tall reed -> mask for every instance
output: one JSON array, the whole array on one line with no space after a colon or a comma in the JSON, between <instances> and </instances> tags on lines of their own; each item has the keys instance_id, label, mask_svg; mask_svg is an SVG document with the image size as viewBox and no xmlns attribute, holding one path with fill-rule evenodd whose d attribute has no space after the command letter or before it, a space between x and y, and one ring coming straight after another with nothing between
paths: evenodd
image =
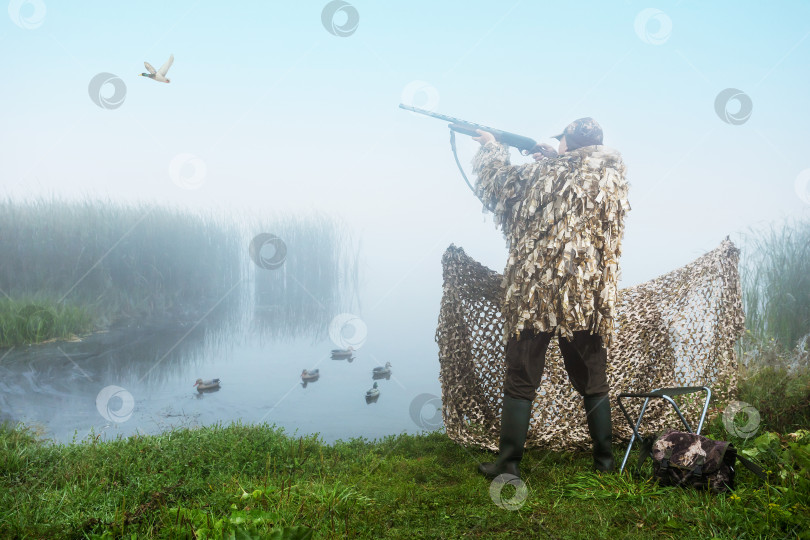
<instances>
[{"instance_id":1,"label":"tall reed","mask_svg":"<svg viewBox=\"0 0 810 540\"><path fill-rule=\"evenodd\" d=\"M321 213L313 216L277 215L263 218L245 212L229 217L208 212L191 212L143 203L126 204L110 201L89 200L70 202L53 198L42 198L26 202L0 200L0 296L6 304L0 306L0 331L15 326L15 344L35 326L34 341L49 337L46 326L54 316L86 322L84 317L63 308L72 306L92 315L96 323L103 327L120 318L195 318L222 304L211 317L239 324L250 318L248 307L252 302L260 308L255 319L276 335L326 328L329 318L346 303L341 300L349 290L349 297L356 297L357 261L347 229L341 221ZM287 257L280 268L273 270L260 269L250 262L249 249L251 238L262 232L276 234L288 247ZM27 322L25 314L20 315L21 303L39 306L31 315L44 316ZM11 343L0 336L0 347Z\"/></svg>"},{"instance_id":2,"label":"tall reed","mask_svg":"<svg viewBox=\"0 0 810 540\"><path fill-rule=\"evenodd\" d=\"M31 297L90 307L102 318L145 315L161 310L183 310L224 293L240 276L239 237L235 227L211 215L194 215L174 209L143 204L122 204L109 201L91 201L71 202L44 198L29 202L0 201L0 288L10 298Z\"/></svg>"},{"instance_id":3,"label":"tall reed","mask_svg":"<svg viewBox=\"0 0 810 540\"><path fill-rule=\"evenodd\" d=\"M342 221L326 214L318 213L305 216L279 216L272 220L254 220L250 226L251 231L272 233L283 242L286 249L286 257L280 267L270 269L252 265L254 284L254 305L253 328L262 334L274 337L293 336L323 337L328 329L329 322L337 313L358 307L358 253L346 226Z\"/></svg>"},{"instance_id":4,"label":"tall reed","mask_svg":"<svg viewBox=\"0 0 810 540\"><path fill-rule=\"evenodd\" d=\"M794 348L804 336L810 333L810 221L790 221L781 226L772 225L769 229L759 232L752 232L746 236L742 250L741 277L746 326L753 338L760 340L774 340L786 351Z\"/></svg>"},{"instance_id":5,"label":"tall reed","mask_svg":"<svg viewBox=\"0 0 810 540\"><path fill-rule=\"evenodd\" d=\"M785 432L807 427L810 413L810 221L791 221L780 226L774 225L763 231L749 233L743 242L740 269L747 332L737 345L741 363L738 393L740 399L754 406L759 412L764 429Z\"/></svg>"}]
</instances>

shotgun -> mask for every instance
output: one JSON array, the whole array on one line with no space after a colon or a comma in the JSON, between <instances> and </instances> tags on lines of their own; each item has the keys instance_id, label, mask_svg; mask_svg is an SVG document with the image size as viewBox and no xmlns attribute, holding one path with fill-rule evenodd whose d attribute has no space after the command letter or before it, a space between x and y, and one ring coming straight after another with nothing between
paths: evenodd
<instances>
[{"instance_id":1,"label":"shotgun","mask_svg":"<svg viewBox=\"0 0 810 540\"><path fill-rule=\"evenodd\" d=\"M486 131L493 134L496 140L501 143L518 149L524 155L539 152L548 157L557 157L557 152L547 145L538 145L534 139L513 133L493 128L483 125L436 113L423 109L403 104L399 104L400 108L441 120L449 122L449 128L453 131L475 137L479 135L476 130Z\"/></svg>"}]
</instances>

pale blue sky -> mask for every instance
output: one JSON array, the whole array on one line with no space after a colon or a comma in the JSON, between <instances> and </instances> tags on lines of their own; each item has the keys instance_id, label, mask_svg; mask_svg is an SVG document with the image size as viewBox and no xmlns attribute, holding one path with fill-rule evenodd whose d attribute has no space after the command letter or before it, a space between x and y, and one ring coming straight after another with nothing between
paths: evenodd
<instances>
[{"instance_id":1,"label":"pale blue sky","mask_svg":"<svg viewBox=\"0 0 810 540\"><path fill-rule=\"evenodd\" d=\"M450 154L446 126L396 108L412 81L426 81L439 102L424 103L427 93L415 94L416 104L539 139L558 132L575 117L594 116L604 127L605 143L623 152L632 186L622 262L624 286L640 282L682 265L714 247L727 235L789 216L808 216L810 205L797 194L797 175L809 168L810 2L504 2L351 2L361 18L356 32L346 38L329 34L320 21L326 1L278 2L45 2L46 15L37 22L33 4L16 1L31 29L14 24L14 9L0 20L0 53L3 65L0 194L22 197L44 194L157 200L192 207L329 210L343 216L363 239L371 294L365 304L437 312L439 306L423 302L440 294L440 254L451 241L500 272L507 252L502 238L459 177ZM115 74L127 84L124 104L113 110L100 109L88 96L88 82L101 71ZM741 126L724 123L715 112L715 97L725 88L737 88L752 98L753 112ZM197 155L207 169L199 189L181 189L168 174L173 157L185 153ZM140 77L144 59L159 67L171 53L175 56L168 86ZM669 33L654 19L636 33L636 18L648 7L660 10L659 19L672 21ZM468 165L476 144L461 140L462 160Z\"/></svg>"}]
</instances>

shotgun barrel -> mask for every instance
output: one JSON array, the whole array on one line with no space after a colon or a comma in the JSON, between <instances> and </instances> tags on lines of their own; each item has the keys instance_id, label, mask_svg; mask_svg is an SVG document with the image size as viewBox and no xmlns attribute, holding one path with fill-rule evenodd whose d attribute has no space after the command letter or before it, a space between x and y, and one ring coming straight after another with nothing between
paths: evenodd
<instances>
[{"instance_id":1,"label":"shotgun barrel","mask_svg":"<svg viewBox=\"0 0 810 540\"><path fill-rule=\"evenodd\" d=\"M538 145L536 141L528 137L453 117L412 106L400 104L400 108L441 120L448 122L451 130L471 136L478 136L477 130L485 131L493 134L496 140L506 145L518 149L522 154L526 155L533 152Z\"/></svg>"}]
</instances>

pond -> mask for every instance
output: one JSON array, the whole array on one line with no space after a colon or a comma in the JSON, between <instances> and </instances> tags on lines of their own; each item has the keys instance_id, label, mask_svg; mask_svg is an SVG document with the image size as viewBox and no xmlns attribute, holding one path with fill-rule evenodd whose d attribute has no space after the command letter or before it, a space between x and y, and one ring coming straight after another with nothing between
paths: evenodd
<instances>
[{"instance_id":1,"label":"pond","mask_svg":"<svg viewBox=\"0 0 810 540\"><path fill-rule=\"evenodd\" d=\"M0 202L0 252L15 254L0 260L0 289L13 298L46 297L94 308L107 321L122 321L74 342L64 341L0 349L0 420L20 421L39 430L43 436L59 442L158 433L169 429L236 422L273 424L300 435L317 433L327 442L355 437L371 438L436 429L441 426L438 348L433 339L441 295L439 252L424 275L391 279L405 272L384 253L376 251L366 260L341 222L328 216L221 219L156 207L43 200L32 203ZM373 386L372 370L391 362L392 375L378 381L379 397L367 403L365 393ZM221 379L219 390L200 393L194 384L197 379ZM353 360L331 360L331 350L354 345ZM319 380L303 384L302 370L319 369ZM361 288L360 260L364 270Z\"/></svg>"},{"instance_id":2,"label":"pond","mask_svg":"<svg viewBox=\"0 0 810 540\"><path fill-rule=\"evenodd\" d=\"M45 437L61 442L86 439L90 434L106 439L137 434L153 434L177 427L191 427L233 422L274 424L298 435L318 433L325 442L354 437L377 438L387 435L435 429L441 426L437 356L437 349L430 336L415 347L422 350L422 362L414 362L414 348L386 347L369 343L355 351L351 360L332 360L330 351L336 346L331 339L268 340L260 334L245 332L222 335L202 324L187 323L147 326L123 326L85 337L81 342L57 342L0 351L0 412L8 419L37 427ZM393 366L391 376L377 380L380 394L376 401L367 401L364 393L374 385L373 368L388 362ZM199 392L193 385L197 379L220 378L219 390ZM301 377L302 369L319 369L318 381L303 383Z\"/></svg>"}]
</instances>

